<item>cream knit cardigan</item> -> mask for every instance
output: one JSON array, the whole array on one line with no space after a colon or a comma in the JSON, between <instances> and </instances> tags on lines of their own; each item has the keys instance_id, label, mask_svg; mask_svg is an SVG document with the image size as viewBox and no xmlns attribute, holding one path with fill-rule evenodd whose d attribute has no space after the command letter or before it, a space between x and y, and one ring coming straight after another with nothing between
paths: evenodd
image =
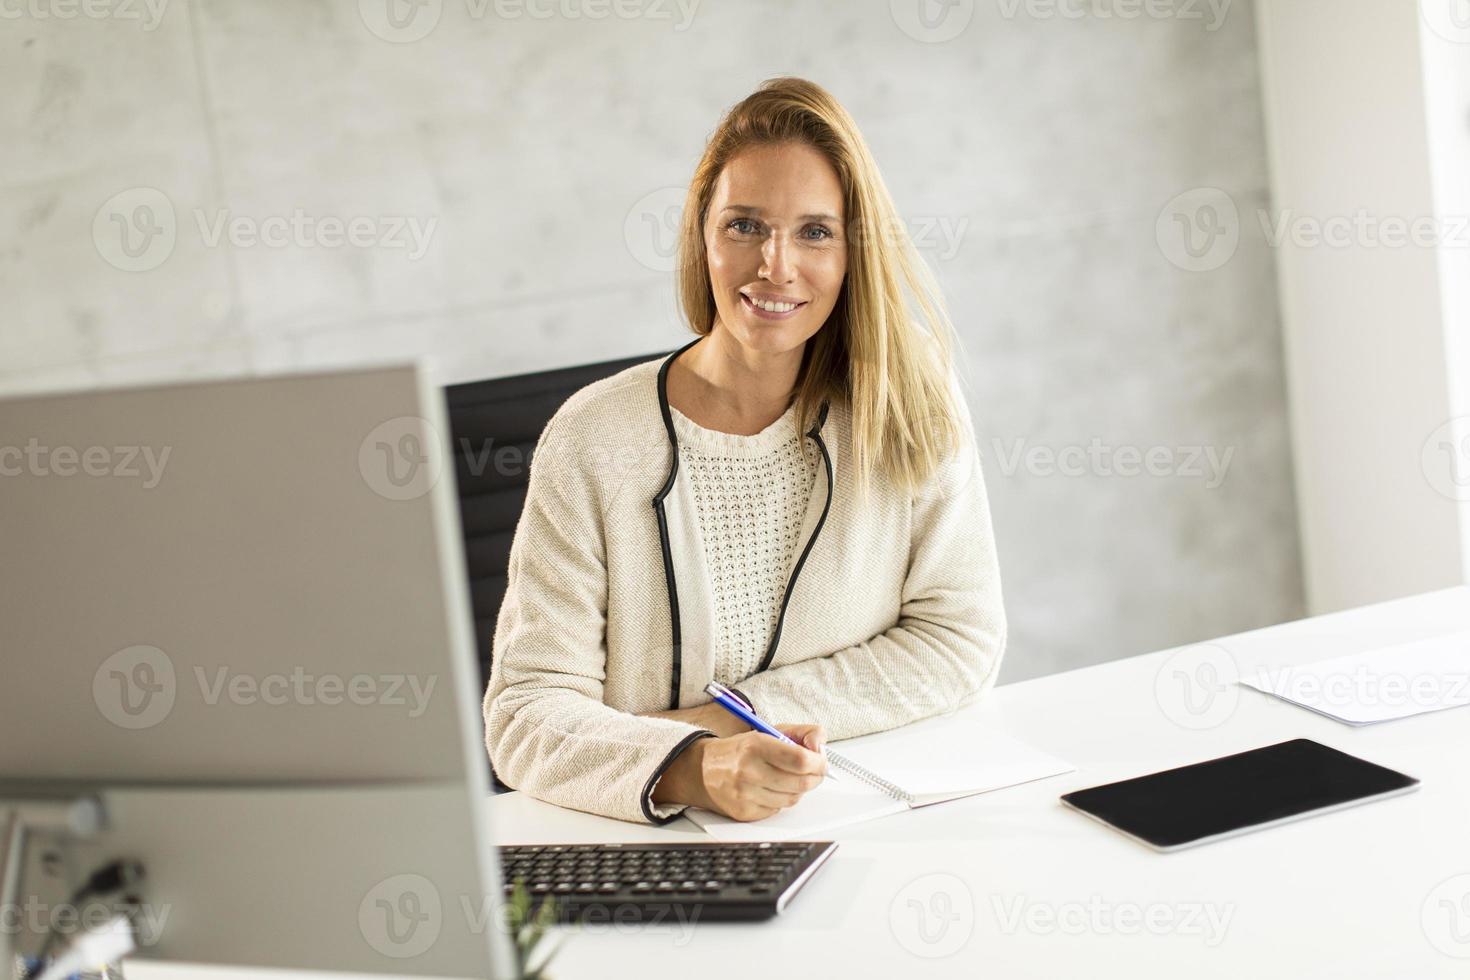
<instances>
[{"instance_id":1,"label":"cream knit cardigan","mask_svg":"<svg viewBox=\"0 0 1470 980\"><path fill-rule=\"evenodd\" d=\"M513 537L505 598L497 617L491 676L484 702L487 747L498 777L508 785L555 804L634 822L668 823L686 807L651 803L652 786L682 749L713 732L679 720L638 716L672 708L672 640L669 593L654 501L668 478L672 456L658 392L659 368L694 345L624 370L575 392L548 421L533 452L527 498ZM851 471L849 409L834 400L820 432L831 456L833 493L829 512L791 592L773 661L738 686L763 719L776 723L820 723L832 741L892 728L967 705L994 684L1006 642L1006 622L987 497L968 408L951 378L965 433L962 450L948 457L920 493L909 496L876 474L865 506L859 507ZM713 677L713 606L691 490L680 471L665 502L680 617L682 656L677 708L707 703L703 688ZM827 467L819 461L793 568L816 528L828 498Z\"/></svg>"}]
</instances>

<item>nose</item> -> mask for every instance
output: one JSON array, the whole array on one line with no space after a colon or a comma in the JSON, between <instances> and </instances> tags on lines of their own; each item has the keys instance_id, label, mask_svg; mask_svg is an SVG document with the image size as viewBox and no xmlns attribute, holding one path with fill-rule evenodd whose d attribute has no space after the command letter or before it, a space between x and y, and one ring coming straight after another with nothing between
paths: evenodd
<instances>
[{"instance_id":1,"label":"nose","mask_svg":"<svg viewBox=\"0 0 1470 980\"><path fill-rule=\"evenodd\" d=\"M786 284L794 279L794 264L791 260L789 246L781 234L771 234L762 245L763 262L758 275L775 284Z\"/></svg>"}]
</instances>

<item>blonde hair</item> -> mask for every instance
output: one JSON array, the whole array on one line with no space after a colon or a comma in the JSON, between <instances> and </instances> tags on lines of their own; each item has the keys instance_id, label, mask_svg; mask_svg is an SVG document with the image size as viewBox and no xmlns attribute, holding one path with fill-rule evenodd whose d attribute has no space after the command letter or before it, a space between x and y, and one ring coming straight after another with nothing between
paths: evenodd
<instances>
[{"instance_id":1,"label":"blonde hair","mask_svg":"<svg viewBox=\"0 0 1470 980\"><path fill-rule=\"evenodd\" d=\"M831 161L843 188L848 270L836 305L826 324L808 341L796 385L797 414L803 432L809 429L824 398L847 403L852 416L852 452L861 500L875 470L911 493L923 485L963 436L952 384L954 348L959 345L932 273L916 251L855 122L831 94L817 84L797 77L767 79L756 91L729 110L709 140L689 186L682 221L678 257L677 288L680 303L693 332L704 337L713 330L716 312L703 231L717 179L732 158L750 146L797 142L813 147ZM916 318L928 328L927 338L916 330ZM911 316L908 295L917 306Z\"/></svg>"}]
</instances>

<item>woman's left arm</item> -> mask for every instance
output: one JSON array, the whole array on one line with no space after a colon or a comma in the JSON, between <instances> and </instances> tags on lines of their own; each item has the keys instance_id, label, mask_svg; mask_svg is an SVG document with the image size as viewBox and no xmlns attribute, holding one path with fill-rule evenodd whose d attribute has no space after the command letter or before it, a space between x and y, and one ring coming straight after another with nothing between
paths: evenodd
<instances>
[{"instance_id":1,"label":"woman's left arm","mask_svg":"<svg viewBox=\"0 0 1470 980\"><path fill-rule=\"evenodd\" d=\"M962 394L954 390L962 423L959 451L949 455L914 498L908 568L897 624L871 639L822 657L770 669L742 680L739 687L762 717L775 723L812 723L822 725L831 741L886 730L970 704L994 684L1005 648L1007 627L987 495L970 417Z\"/></svg>"}]
</instances>

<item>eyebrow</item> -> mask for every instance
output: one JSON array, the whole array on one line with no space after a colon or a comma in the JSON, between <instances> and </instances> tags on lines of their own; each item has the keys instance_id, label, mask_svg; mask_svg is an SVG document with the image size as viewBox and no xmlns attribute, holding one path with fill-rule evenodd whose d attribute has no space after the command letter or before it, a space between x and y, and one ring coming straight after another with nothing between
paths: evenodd
<instances>
[{"instance_id":1,"label":"eyebrow","mask_svg":"<svg viewBox=\"0 0 1470 980\"><path fill-rule=\"evenodd\" d=\"M728 205L720 212L732 211L754 215L762 215L762 209L754 206L744 205ZM798 216L799 221L824 221L835 222L839 220L836 216L824 213L815 213Z\"/></svg>"}]
</instances>

